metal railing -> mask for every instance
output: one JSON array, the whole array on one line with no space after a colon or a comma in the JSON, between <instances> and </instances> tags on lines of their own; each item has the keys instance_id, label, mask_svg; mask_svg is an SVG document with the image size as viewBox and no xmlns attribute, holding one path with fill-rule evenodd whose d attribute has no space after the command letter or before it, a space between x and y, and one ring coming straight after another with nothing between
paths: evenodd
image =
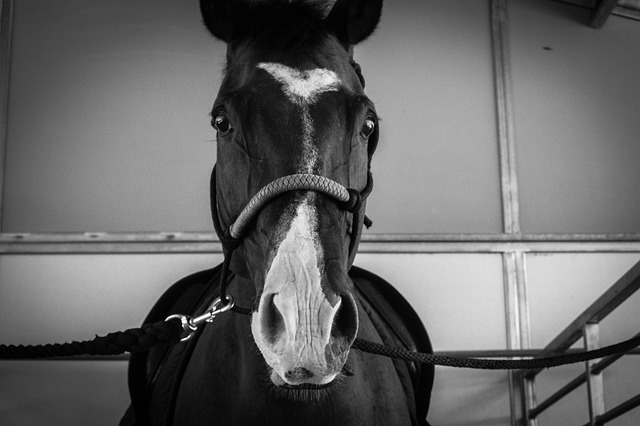
<instances>
[{"instance_id":1,"label":"metal railing","mask_svg":"<svg viewBox=\"0 0 640 426\"><path fill-rule=\"evenodd\" d=\"M587 387L589 415L589 421L586 425L603 425L640 405L640 393L606 411L602 372L625 354L621 354L604 358L598 361L591 361L585 364L585 372L576 377L563 387L540 403L536 403L535 379L540 370L531 370L523 373L524 408L526 424L530 426L537 426L537 418L543 412L581 385L586 383ZM539 357L568 352L571 346L582 338L586 350L597 349L600 341L599 323L640 288L640 262L638 262L560 333L543 349L537 353L535 357Z\"/></svg>"}]
</instances>

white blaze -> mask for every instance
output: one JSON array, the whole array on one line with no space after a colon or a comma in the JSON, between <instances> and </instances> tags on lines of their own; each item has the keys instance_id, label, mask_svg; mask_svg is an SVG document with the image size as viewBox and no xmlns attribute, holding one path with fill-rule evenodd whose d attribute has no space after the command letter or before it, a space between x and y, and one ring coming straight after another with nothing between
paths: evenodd
<instances>
[{"instance_id":1,"label":"white blaze","mask_svg":"<svg viewBox=\"0 0 640 426\"><path fill-rule=\"evenodd\" d=\"M258 339L265 334L260 332L260 321L252 320L253 335L259 337L255 340L268 363L282 378L288 370L298 367L304 367L314 372L319 383L330 382L335 376L334 372L328 377L322 374L328 369L325 354L325 346L329 343L331 335L331 324L341 304L340 300L333 307L326 298L321 285L321 275L318 265L319 247L315 243L317 235L314 229L316 222L315 212L305 199L298 207L296 214L284 239L280 245L267 275L262 297L268 299L273 296L273 302L282 316L286 330L273 347Z\"/></svg>"},{"instance_id":2,"label":"white blaze","mask_svg":"<svg viewBox=\"0 0 640 426\"><path fill-rule=\"evenodd\" d=\"M340 88L341 82L335 72L326 69L320 68L302 71L282 64L274 63L260 63L256 66L266 71L275 79L282 84L283 90L291 101L302 106L311 104L315 102L321 93L329 91L336 91Z\"/></svg>"},{"instance_id":3,"label":"white blaze","mask_svg":"<svg viewBox=\"0 0 640 426\"><path fill-rule=\"evenodd\" d=\"M286 327L286 332L273 346L262 340L260 315L255 315L252 321L253 335L268 364L282 377L288 369L299 367L312 368L316 375L314 380L331 381L336 374L325 375L321 372L327 368L324 349L329 342L333 319L340 305L340 301L333 307L325 297L321 284L321 272L319 266L324 258L317 230L317 213L313 201L316 194L309 192L296 210L284 233L285 237L278 247L276 254L267 272L262 298L273 296L273 302L282 316ZM310 106L317 101L321 93L340 90L341 82L335 72L325 69L300 70L276 63L259 63L258 68L265 70L279 83L287 99L300 108L302 133L302 152L298 173L312 173L318 161L318 154L314 142L314 125L310 112Z\"/></svg>"},{"instance_id":4,"label":"white blaze","mask_svg":"<svg viewBox=\"0 0 640 426\"><path fill-rule=\"evenodd\" d=\"M256 66L266 71L277 81L281 83L283 92L291 102L301 107L303 156L305 162L299 166L299 173L311 173L318 158L317 150L313 144L314 124L309 112L309 106L317 101L321 93L340 90L341 82L335 72L321 68L303 71L277 63L260 63Z\"/></svg>"}]
</instances>

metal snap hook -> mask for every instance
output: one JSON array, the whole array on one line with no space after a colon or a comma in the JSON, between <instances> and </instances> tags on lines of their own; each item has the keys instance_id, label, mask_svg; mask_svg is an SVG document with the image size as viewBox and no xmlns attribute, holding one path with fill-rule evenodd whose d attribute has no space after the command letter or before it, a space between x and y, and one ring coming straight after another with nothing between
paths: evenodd
<instances>
[{"instance_id":1,"label":"metal snap hook","mask_svg":"<svg viewBox=\"0 0 640 426\"><path fill-rule=\"evenodd\" d=\"M164 321L167 322L174 319L178 319L180 322L184 333L188 333L180 339L180 342L184 342L190 339L197 329L196 325L193 325L189 316L180 314L175 314L168 316Z\"/></svg>"},{"instance_id":2,"label":"metal snap hook","mask_svg":"<svg viewBox=\"0 0 640 426\"><path fill-rule=\"evenodd\" d=\"M205 322L212 322L216 315L226 312L232 309L234 305L234 301L231 296L227 296L228 302L222 306L220 306L222 302L218 296L209 309L202 314L196 317L191 317L187 315L175 314L168 316L164 321L169 321L177 318L180 322L184 333L186 333L180 340L181 343L189 340L197 330L199 325Z\"/></svg>"}]
</instances>

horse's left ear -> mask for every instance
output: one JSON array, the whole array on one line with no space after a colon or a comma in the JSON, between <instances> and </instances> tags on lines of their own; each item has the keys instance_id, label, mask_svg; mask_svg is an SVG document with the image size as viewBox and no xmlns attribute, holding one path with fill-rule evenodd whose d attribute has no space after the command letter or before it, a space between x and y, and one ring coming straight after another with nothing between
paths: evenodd
<instances>
[{"instance_id":1,"label":"horse's left ear","mask_svg":"<svg viewBox=\"0 0 640 426\"><path fill-rule=\"evenodd\" d=\"M341 42L346 46L354 45L364 40L371 35L377 26L380 19L382 8L382 0L337 0L325 20L335 31Z\"/></svg>"}]
</instances>

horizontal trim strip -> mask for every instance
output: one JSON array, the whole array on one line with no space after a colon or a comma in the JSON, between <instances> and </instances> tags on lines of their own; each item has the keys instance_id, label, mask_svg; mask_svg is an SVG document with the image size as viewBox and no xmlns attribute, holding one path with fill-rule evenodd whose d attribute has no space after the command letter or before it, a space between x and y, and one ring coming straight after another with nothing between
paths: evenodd
<instances>
[{"instance_id":1,"label":"horizontal trim strip","mask_svg":"<svg viewBox=\"0 0 640 426\"><path fill-rule=\"evenodd\" d=\"M547 252L640 252L640 234L534 234L517 236L505 234L364 234L359 249L359 253L464 253ZM92 232L88 233L0 233L0 254L83 254L102 253L106 254L125 253L222 253L222 247L214 233L208 232L111 233Z\"/></svg>"}]
</instances>

